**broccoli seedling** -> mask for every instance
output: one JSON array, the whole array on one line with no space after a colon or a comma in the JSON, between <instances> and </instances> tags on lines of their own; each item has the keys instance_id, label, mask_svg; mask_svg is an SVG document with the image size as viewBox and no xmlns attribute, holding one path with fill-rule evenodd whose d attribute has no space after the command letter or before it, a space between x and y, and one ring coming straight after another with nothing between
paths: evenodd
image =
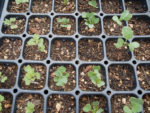
<instances>
[{"instance_id":1,"label":"broccoli seedling","mask_svg":"<svg viewBox=\"0 0 150 113\"><path fill-rule=\"evenodd\" d=\"M3 83L7 80L7 76L3 75L2 76L2 72L0 72L0 82Z\"/></svg>"},{"instance_id":2,"label":"broccoli seedling","mask_svg":"<svg viewBox=\"0 0 150 113\"><path fill-rule=\"evenodd\" d=\"M15 29L19 27L18 26L13 24L14 21L15 23L16 19L17 18L11 18L9 19L5 19L4 21L4 25L9 26L10 26L11 29Z\"/></svg>"},{"instance_id":3,"label":"broccoli seedling","mask_svg":"<svg viewBox=\"0 0 150 113\"><path fill-rule=\"evenodd\" d=\"M89 28L93 28L95 23L96 25L99 21L99 18L96 18L95 16L96 14L92 12L92 13L87 12L83 12L82 14L82 18L84 18L85 22L85 26L86 24Z\"/></svg>"},{"instance_id":4,"label":"broccoli seedling","mask_svg":"<svg viewBox=\"0 0 150 113\"><path fill-rule=\"evenodd\" d=\"M102 113L103 111L103 109L101 108L99 108L99 102L97 101L93 102L92 101L92 105L88 104L87 104L83 107L83 111L86 112L98 113Z\"/></svg>"},{"instance_id":5,"label":"broccoli seedling","mask_svg":"<svg viewBox=\"0 0 150 113\"><path fill-rule=\"evenodd\" d=\"M29 2L29 0L15 0L16 4L19 4Z\"/></svg>"},{"instance_id":6,"label":"broccoli seedling","mask_svg":"<svg viewBox=\"0 0 150 113\"><path fill-rule=\"evenodd\" d=\"M27 65L24 69L24 70L26 73L23 80L24 80L26 85L30 85L30 83L34 82L36 79L40 79L40 73L34 71L34 67L33 69L30 65Z\"/></svg>"},{"instance_id":7,"label":"broccoli seedling","mask_svg":"<svg viewBox=\"0 0 150 113\"><path fill-rule=\"evenodd\" d=\"M69 75L70 74L66 72L66 68L63 66L61 66L58 68L57 69L55 72L55 76L56 75L53 80L54 80L55 83L56 81L56 85L59 86L63 86L67 83Z\"/></svg>"},{"instance_id":8,"label":"broccoli seedling","mask_svg":"<svg viewBox=\"0 0 150 113\"><path fill-rule=\"evenodd\" d=\"M27 43L27 45L31 46L32 45L37 45L39 50L42 52L44 52L45 48L44 44L44 40L43 39L38 36L40 35L34 34L33 38L30 39Z\"/></svg>"},{"instance_id":9,"label":"broccoli seedling","mask_svg":"<svg viewBox=\"0 0 150 113\"><path fill-rule=\"evenodd\" d=\"M124 113L138 113L142 111L142 104L144 103L142 99L137 98L133 97L130 97L129 102L130 100L130 105L129 106L125 105L123 108Z\"/></svg>"},{"instance_id":10,"label":"broccoli seedling","mask_svg":"<svg viewBox=\"0 0 150 113\"><path fill-rule=\"evenodd\" d=\"M104 85L106 84L104 83L106 82L102 81L101 77L101 73L99 73L99 71L101 67L99 66L93 66L93 71L88 72L88 75L92 82L94 84L98 87L100 87Z\"/></svg>"},{"instance_id":11,"label":"broccoli seedling","mask_svg":"<svg viewBox=\"0 0 150 113\"><path fill-rule=\"evenodd\" d=\"M27 107L25 107L26 113L32 113L36 110L34 109L35 105L33 103L29 102L27 103Z\"/></svg>"},{"instance_id":12,"label":"broccoli seedling","mask_svg":"<svg viewBox=\"0 0 150 113\"><path fill-rule=\"evenodd\" d=\"M95 8L99 8L97 6L97 4L96 0L91 0L93 1L90 1L87 3Z\"/></svg>"},{"instance_id":13,"label":"broccoli seedling","mask_svg":"<svg viewBox=\"0 0 150 113\"><path fill-rule=\"evenodd\" d=\"M57 22L61 24L60 25L61 27L70 28L71 26L69 23L70 20L66 18L57 18Z\"/></svg>"},{"instance_id":14,"label":"broccoli seedling","mask_svg":"<svg viewBox=\"0 0 150 113\"><path fill-rule=\"evenodd\" d=\"M66 4L70 1L68 0L64 0L63 4L64 2L64 5L68 5Z\"/></svg>"},{"instance_id":15,"label":"broccoli seedling","mask_svg":"<svg viewBox=\"0 0 150 113\"><path fill-rule=\"evenodd\" d=\"M4 96L0 95L0 111L2 111L2 103L4 100Z\"/></svg>"}]
</instances>

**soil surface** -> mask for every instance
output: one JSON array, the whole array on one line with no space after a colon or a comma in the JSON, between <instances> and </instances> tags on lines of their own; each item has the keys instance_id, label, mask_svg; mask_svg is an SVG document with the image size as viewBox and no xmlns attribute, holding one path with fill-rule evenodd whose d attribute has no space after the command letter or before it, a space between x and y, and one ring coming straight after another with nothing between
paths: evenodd
<instances>
[{"instance_id":1,"label":"soil surface","mask_svg":"<svg viewBox=\"0 0 150 113\"><path fill-rule=\"evenodd\" d=\"M61 27L61 23L58 23L57 20L58 18L62 18L60 19L64 18L64 17L60 16L58 16L58 17L54 19L53 24L53 30L54 34L61 35L73 35L75 32L76 25L74 24L76 23L74 18L72 17L65 17L66 18L69 19L69 23L68 24L72 26L67 28L65 27Z\"/></svg>"},{"instance_id":2,"label":"soil surface","mask_svg":"<svg viewBox=\"0 0 150 113\"><path fill-rule=\"evenodd\" d=\"M102 10L106 13L110 13L108 14L115 13L122 13L122 7L119 1L120 0L110 0L112 1L108 0L102 0L101 2L102 6ZM115 6L115 7L114 8L114 6Z\"/></svg>"},{"instance_id":3,"label":"soil surface","mask_svg":"<svg viewBox=\"0 0 150 113\"><path fill-rule=\"evenodd\" d=\"M25 85L25 81L23 80L26 73L24 70L25 66L26 66L28 65L24 65L21 69L21 76L20 74L21 78L19 79L21 79L19 84L22 89L33 90L37 90L41 89L45 86L46 78L46 67L44 65L36 64L32 64L30 65L33 69L34 67L35 72L41 73L40 74L40 80L37 80L37 78L34 82L30 82L32 83L28 86Z\"/></svg>"},{"instance_id":4,"label":"soil surface","mask_svg":"<svg viewBox=\"0 0 150 113\"><path fill-rule=\"evenodd\" d=\"M33 0L32 7L32 9L31 9L33 13L47 13L51 11L51 6L52 8L51 4L52 6L52 0Z\"/></svg>"},{"instance_id":5,"label":"soil surface","mask_svg":"<svg viewBox=\"0 0 150 113\"><path fill-rule=\"evenodd\" d=\"M107 54L108 59L109 59L113 61L127 61L131 59L131 54L128 48L129 47L124 46L121 48L116 48L114 44L118 42L117 41L115 38L115 40L113 39L109 39L111 40L107 40L106 44Z\"/></svg>"},{"instance_id":6,"label":"soil surface","mask_svg":"<svg viewBox=\"0 0 150 113\"><path fill-rule=\"evenodd\" d=\"M150 113L150 95L149 94L145 94L147 95L143 95L145 96L143 97L144 101L143 107L144 109L144 113Z\"/></svg>"},{"instance_id":7,"label":"soil surface","mask_svg":"<svg viewBox=\"0 0 150 113\"><path fill-rule=\"evenodd\" d=\"M113 90L122 91L126 91L133 90L136 86L136 82L134 73L133 68L129 65L125 64L127 65L123 65L119 64L121 65L113 65L109 66L109 71L108 69L109 73L109 78L110 86Z\"/></svg>"},{"instance_id":8,"label":"soil surface","mask_svg":"<svg viewBox=\"0 0 150 113\"><path fill-rule=\"evenodd\" d=\"M48 108L49 106L48 111L47 113L75 113L76 111L75 105L76 107L75 102L75 98L73 96L69 95L50 95L49 99L48 100Z\"/></svg>"},{"instance_id":9,"label":"soil surface","mask_svg":"<svg viewBox=\"0 0 150 113\"><path fill-rule=\"evenodd\" d=\"M73 65L63 65L66 69L66 72L69 73L68 81L67 84L66 84L63 86L56 86L56 82L53 81L55 80L53 80L56 75L55 76L55 72L61 65L53 65L50 69L49 85L49 86L52 90L59 91L70 91L74 89L76 84L74 83L76 83L75 79L76 75L76 73L75 69Z\"/></svg>"},{"instance_id":10,"label":"soil surface","mask_svg":"<svg viewBox=\"0 0 150 113\"><path fill-rule=\"evenodd\" d=\"M12 39L8 38L4 38L1 40L0 49L0 59L4 59L6 60L10 59L8 60L17 59L20 55L20 54L22 42L20 39L10 38Z\"/></svg>"},{"instance_id":11,"label":"soil surface","mask_svg":"<svg viewBox=\"0 0 150 113\"><path fill-rule=\"evenodd\" d=\"M100 91L104 90L106 86L105 85L99 88L100 87L98 87L94 84L93 84L91 80L88 76L88 72L93 71L93 66L95 65L82 65L79 70L79 88L80 86L81 90L86 91ZM101 77L104 82L105 82L106 77L105 76L105 71L103 67L101 65L101 68L99 72L101 73Z\"/></svg>"},{"instance_id":12,"label":"soil surface","mask_svg":"<svg viewBox=\"0 0 150 113\"><path fill-rule=\"evenodd\" d=\"M55 12L60 13L73 13L75 10L75 0L69 0L69 3L68 1L67 5L63 3L63 0L55 0L55 10L54 8Z\"/></svg>"},{"instance_id":13,"label":"soil surface","mask_svg":"<svg viewBox=\"0 0 150 113\"><path fill-rule=\"evenodd\" d=\"M92 104L92 102L98 101L99 103L99 108L102 108L103 110L103 112L101 113L108 113L108 109L107 102L106 98L102 95L97 95L99 96L95 95L85 95L81 97L79 101L80 109L80 113L86 113L82 111L84 110L82 110L85 105L88 104Z\"/></svg>"},{"instance_id":14,"label":"soil surface","mask_svg":"<svg viewBox=\"0 0 150 113\"><path fill-rule=\"evenodd\" d=\"M28 28L29 26L28 33L30 34L34 34L45 35L49 33L50 27L50 18L46 17L33 17L29 19Z\"/></svg>"},{"instance_id":15,"label":"soil surface","mask_svg":"<svg viewBox=\"0 0 150 113\"><path fill-rule=\"evenodd\" d=\"M44 40L45 50L46 51L42 52L38 49L38 45L28 46L27 43L26 43L24 51L24 58L28 60L42 60L46 59L48 52L48 42L45 38Z\"/></svg>"},{"instance_id":16,"label":"soil surface","mask_svg":"<svg viewBox=\"0 0 150 113\"><path fill-rule=\"evenodd\" d=\"M56 39L58 40L54 40L52 41L51 52L51 58L54 60L59 61L57 60L62 61L69 61L75 59L75 53L76 55L75 47L76 49L75 44L76 43L72 40L64 39Z\"/></svg>"},{"instance_id":17,"label":"soil surface","mask_svg":"<svg viewBox=\"0 0 150 113\"><path fill-rule=\"evenodd\" d=\"M20 94L17 98L16 102L15 106L16 104L16 109L15 113L25 113L25 107L26 107L28 102L30 102L34 104L35 105L34 109L35 109L34 113L45 113L43 111L44 107L43 109L44 104L43 106L44 102L43 97L41 95L37 94Z\"/></svg>"},{"instance_id":18,"label":"soil surface","mask_svg":"<svg viewBox=\"0 0 150 113\"><path fill-rule=\"evenodd\" d=\"M99 8L96 8L88 4L89 1L92 1L90 0L78 0L78 8L79 12L99 12ZM99 2L100 1L96 0L97 4L97 7L99 7Z\"/></svg>"},{"instance_id":19,"label":"soil surface","mask_svg":"<svg viewBox=\"0 0 150 113\"><path fill-rule=\"evenodd\" d=\"M103 46L102 42L98 39L81 39L79 42L79 58L84 61L99 61L103 59L104 58L103 51Z\"/></svg>"}]
</instances>

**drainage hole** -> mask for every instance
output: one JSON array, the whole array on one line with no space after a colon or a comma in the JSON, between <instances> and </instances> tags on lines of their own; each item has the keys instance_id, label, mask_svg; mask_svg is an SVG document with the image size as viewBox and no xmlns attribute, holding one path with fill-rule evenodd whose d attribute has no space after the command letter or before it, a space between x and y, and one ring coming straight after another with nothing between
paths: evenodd
<instances>
[{"instance_id":1,"label":"drainage hole","mask_svg":"<svg viewBox=\"0 0 150 113\"><path fill-rule=\"evenodd\" d=\"M111 95L111 91L107 91L107 95Z\"/></svg>"},{"instance_id":2,"label":"drainage hole","mask_svg":"<svg viewBox=\"0 0 150 113\"><path fill-rule=\"evenodd\" d=\"M104 35L102 35L102 38L105 39L107 37Z\"/></svg>"},{"instance_id":3,"label":"drainage hole","mask_svg":"<svg viewBox=\"0 0 150 113\"><path fill-rule=\"evenodd\" d=\"M140 90L138 90L138 94L141 95L142 93L142 91Z\"/></svg>"},{"instance_id":4,"label":"drainage hole","mask_svg":"<svg viewBox=\"0 0 150 113\"><path fill-rule=\"evenodd\" d=\"M77 64L78 66L79 62L78 60L74 62L76 63L74 64Z\"/></svg>"},{"instance_id":5,"label":"drainage hole","mask_svg":"<svg viewBox=\"0 0 150 113\"><path fill-rule=\"evenodd\" d=\"M50 38L54 37L50 34L49 37Z\"/></svg>"},{"instance_id":6,"label":"drainage hole","mask_svg":"<svg viewBox=\"0 0 150 113\"><path fill-rule=\"evenodd\" d=\"M44 90L44 94L48 94L48 90Z\"/></svg>"},{"instance_id":7,"label":"drainage hole","mask_svg":"<svg viewBox=\"0 0 150 113\"><path fill-rule=\"evenodd\" d=\"M13 92L16 93L19 91L16 89L14 89Z\"/></svg>"},{"instance_id":8,"label":"drainage hole","mask_svg":"<svg viewBox=\"0 0 150 113\"><path fill-rule=\"evenodd\" d=\"M49 64L50 64L50 60L47 60L46 63Z\"/></svg>"},{"instance_id":9,"label":"drainage hole","mask_svg":"<svg viewBox=\"0 0 150 113\"><path fill-rule=\"evenodd\" d=\"M131 62L134 64L138 63L134 60Z\"/></svg>"},{"instance_id":10,"label":"drainage hole","mask_svg":"<svg viewBox=\"0 0 150 113\"><path fill-rule=\"evenodd\" d=\"M107 65L108 63L108 61L104 61L104 64Z\"/></svg>"},{"instance_id":11,"label":"drainage hole","mask_svg":"<svg viewBox=\"0 0 150 113\"><path fill-rule=\"evenodd\" d=\"M77 90L75 93L77 95L81 94L79 93L81 92Z\"/></svg>"},{"instance_id":12,"label":"drainage hole","mask_svg":"<svg viewBox=\"0 0 150 113\"><path fill-rule=\"evenodd\" d=\"M20 59L19 58L18 63L22 63L22 59Z\"/></svg>"}]
</instances>

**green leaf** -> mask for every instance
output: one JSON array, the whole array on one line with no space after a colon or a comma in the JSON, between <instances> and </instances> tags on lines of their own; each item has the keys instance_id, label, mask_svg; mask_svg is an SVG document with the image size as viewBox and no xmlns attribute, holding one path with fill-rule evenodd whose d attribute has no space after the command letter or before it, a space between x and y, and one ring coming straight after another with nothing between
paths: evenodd
<instances>
[{"instance_id":1,"label":"green leaf","mask_svg":"<svg viewBox=\"0 0 150 113\"><path fill-rule=\"evenodd\" d=\"M103 111L103 109L101 108L95 113L102 113Z\"/></svg>"},{"instance_id":2,"label":"green leaf","mask_svg":"<svg viewBox=\"0 0 150 113\"><path fill-rule=\"evenodd\" d=\"M124 113L132 113L132 112L128 106L124 106L123 109Z\"/></svg>"},{"instance_id":3,"label":"green leaf","mask_svg":"<svg viewBox=\"0 0 150 113\"><path fill-rule=\"evenodd\" d=\"M128 45L130 50L130 51L134 51L134 49L140 47L140 44L137 42L133 42Z\"/></svg>"},{"instance_id":4,"label":"green leaf","mask_svg":"<svg viewBox=\"0 0 150 113\"><path fill-rule=\"evenodd\" d=\"M10 22L15 22L16 20L16 18L10 18Z\"/></svg>"},{"instance_id":5,"label":"green leaf","mask_svg":"<svg viewBox=\"0 0 150 113\"><path fill-rule=\"evenodd\" d=\"M0 95L0 102L4 101L4 96Z\"/></svg>"},{"instance_id":6,"label":"green leaf","mask_svg":"<svg viewBox=\"0 0 150 113\"><path fill-rule=\"evenodd\" d=\"M117 43L114 44L116 48L121 48L124 44L124 40L122 38L118 38Z\"/></svg>"},{"instance_id":7,"label":"green leaf","mask_svg":"<svg viewBox=\"0 0 150 113\"><path fill-rule=\"evenodd\" d=\"M3 83L7 80L7 77L5 75L1 80L2 84Z\"/></svg>"},{"instance_id":8,"label":"green leaf","mask_svg":"<svg viewBox=\"0 0 150 113\"><path fill-rule=\"evenodd\" d=\"M13 29L17 29L19 27L16 25L11 25L10 28Z\"/></svg>"},{"instance_id":9,"label":"green leaf","mask_svg":"<svg viewBox=\"0 0 150 113\"><path fill-rule=\"evenodd\" d=\"M4 24L8 26L12 24L11 23L10 20L6 19L4 20Z\"/></svg>"},{"instance_id":10,"label":"green leaf","mask_svg":"<svg viewBox=\"0 0 150 113\"><path fill-rule=\"evenodd\" d=\"M126 10L121 14L120 21L124 20L125 21L129 21L132 17L132 15L128 12L130 11Z\"/></svg>"},{"instance_id":11,"label":"green leaf","mask_svg":"<svg viewBox=\"0 0 150 113\"><path fill-rule=\"evenodd\" d=\"M92 106L99 106L99 102L97 101L93 102L92 101Z\"/></svg>"},{"instance_id":12,"label":"green leaf","mask_svg":"<svg viewBox=\"0 0 150 113\"><path fill-rule=\"evenodd\" d=\"M98 71L102 68L99 66L93 66L93 70L98 70Z\"/></svg>"},{"instance_id":13,"label":"green leaf","mask_svg":"<svg viewBox=\"0 0 150 113\"><path fill-rule=\"evenodd\" d=\"M136 104L132 104L132 112L134 113L138 113L142 111L142 105L140 104L134 103Z\"/></svg>"},{"instance_id":14,"label":"green leaf","mask_svg":"<svg viewBox=\"0 0 150 113\"><path fill-rule=\"evenodd\" d=\"M114 21L119 25L121 26L122 24L118 17L117 16L113 16L112 19Z\"/></svg>"},{"instance_id":15,"label":"green leaf","mask_svg":"<svg viewBox=\"0 0 150 113\"><path fill-rule=\"evenodd\" d=\"M93 1L90 1L87 3L95 8L99 8L97 6L97 4L96 0L91 0Z\"/></svg>"},{"instance_id":16,"label":"green leaf","mask_svg":"<svg viewBox=\"0 0 150 113\"><path fill-rule=\"evenodd\" d=\"M34 106L35 108L34 104L33 104L30 102L28 102L27 105L27 107L25 107L26 113L33 113L35 111Z\"/></svg>"},{"instance_id":17,"label":"green leaf","mask_svg":"<svg viewBox=\"0 0 150 113\"><path fill-rule=\"evenodd\" d=\"M83 108L84 113L85 112L88 112L92 110L90 109L92 109L90 104L86 104Z\"/></svg>"},{"instance_id":18,"label":"green leaf","mask_svg":"<svg viewBox=\"0 0 150 113\"><path fill-rule=\"evenodd\" d=\"M133 32L131 28L126 26L122 28L122 33L123 37L127 40L131 39L133 36Z\"/></svg>"},{"instance_id":19,"label":"green leaf","mask_svg":"<svg viewBox=\"0 0 150 113\"><path fill-rule=\"evenodd\" d=\"M142 105L144 102L143 100L139 98L132 97L128 100L132 103L130 104L134 104L137 103Z\"/></svg>"},{"instance_id":20,"label":"green leaf","mask_svg":"<svg viewBox=\"0 0 150 113\"><path fill-rule=\"evenodd\" d=\"M29 2L29 0L15 0L15 1L17 5L22 3Z\"/></svg>"},{"instance_id":21,"label":"green leaf","mask_svg":"<svg viewBox=\"0 0 150 113\"><path fill-rule=\"evenodd\" d=\"M86 18L88 13L84 12L82 14L82 18Z\"/></svg>"}]
</instances>

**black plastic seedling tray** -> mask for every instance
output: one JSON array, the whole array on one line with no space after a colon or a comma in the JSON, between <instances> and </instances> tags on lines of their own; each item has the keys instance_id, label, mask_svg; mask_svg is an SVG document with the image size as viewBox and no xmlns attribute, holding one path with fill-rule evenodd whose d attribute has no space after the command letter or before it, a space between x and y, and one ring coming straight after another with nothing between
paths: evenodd
<instances>
[{"instance_id":1,"label":"black plastic seedling tray","mask_svg":"<svg viewBox=\"0 0 150 113\"><path fill-rule=\"evenodd\" d=\"M48 13L32 13L31 9L33 0L30 0L29 5L28 11L24 13L12 13L8 12L9 4L11 0L1 0L0 3L0 12L1 16L0 27L1 28L0 33L0 39L2 39L6 37L13 38L17 38L21 39L22 43L21 50L20 54L18 58L14 60L8 60L0 59L0 63L2 63L7 64L12 63L16 64L18 68L16 77L16 81L14 87L10 89L0 89L0 93L6 92L11 94L13 98L12 103L11 113L14 113L16 109L16 99L19 94L26 93L34 93L42 95L44 100L44 113L46 113L48 109L52 109L48 107L48 97L53 94L70 95L74 96L75 100L75 108L74 108L76 113L79 113L80 109L79 104L80 97L84 95L98 95L106 97L107 103L104 110L108 113L111 113L111 99L113 95L120 94L126 95L127 94L131 94L141 98L146 94L150 94L150 91L142 89L139 83L138 79L137 66L140 65L149 65L150 61L145 61L137 60L135 57L133 52L131 53L131 57L129 61L112 61L108 59L106 52L106 42L108 39L119 38L119 36L108 36L104 31L104 18L107 17L111 17L115 15L121 15L119 14L107 14L103 11L102 7L101 0L99 0L99 6L100 10L97 14L97 17L99 17L101 21L100 20L101 24L100 30L101 28L101 34L96 36L85 36L80 34L78 28L78 20L81 16L81 12L78 11L78 0L75 1L76 5L75 12L73 13L56 13L54 10L55 3L53 2L56 0L52 0L52 10ZM28 22L31 16L45 16L49 18L50 20L50 26L49 33L46 35L40 35L40 37L43 37L48 40L49 43L48 48L48 54L46 59L41 61L28 60L24 59L23 53L25 44L27 38L34 36L33 35L28 34ZM49 88L48 81L49 75L49 71L50 67L54 64L60 64L58 65L65 64L72 64L75 68L76 74L75 78L76 82L76 86L74 90L70 91L54 91ZM79 68L84 64L97 64L101 65L104 69L105 73L105 78L106 88L102 91L82 91L79 87ZM33 64L42 64L47 67L46 68L46 80L44 88L41 90L27 90L21 89L19 85L20 81L20 79L21 67L25 64ZM118 64L130 65L132 67L135 78L134 88L132 90L128 91L116 91L111 88L109 81L108 70L109 66L113 65L117 65ZM93 61L89 62L83 61L78 57L78 43L82 38L98 39L102 42L103 50L103 59L100 61ZM75 42L76 48L76 56L74 60L70 61L55 61L50 57L51 51L51 47L53 40L58 39L56 38L63 39L71 39ZM75 19L76 23L75 33L74 34L70 36L63 35L57 35L52 32L53 23L52 25L53 19L57 16L62 16L60 15L67 16L71 16ZM20 16L20 15L26 19L25 25L25 29L23 33L18 35L6 34L4 34L2 28L5 17L10 16ZM132 13L134 17L135 16L140 16L140 17L144 16L148 17L149 21L149 28L150 26L150 0L142 0L143 4L142 4L145 8L146 6L147 11L143 13ZM143 38L148 39L150 38L150 34L146 35L142 35L144 36L136 35L129 41L131 41L135 39L141 39ZM121 4L122 9L124 10L126 9L125 2L127 0L118 0ZM144 113L144 107L141 112ZM128 22L124 24L128 25Z\"/></svg>"}]
</instances>

